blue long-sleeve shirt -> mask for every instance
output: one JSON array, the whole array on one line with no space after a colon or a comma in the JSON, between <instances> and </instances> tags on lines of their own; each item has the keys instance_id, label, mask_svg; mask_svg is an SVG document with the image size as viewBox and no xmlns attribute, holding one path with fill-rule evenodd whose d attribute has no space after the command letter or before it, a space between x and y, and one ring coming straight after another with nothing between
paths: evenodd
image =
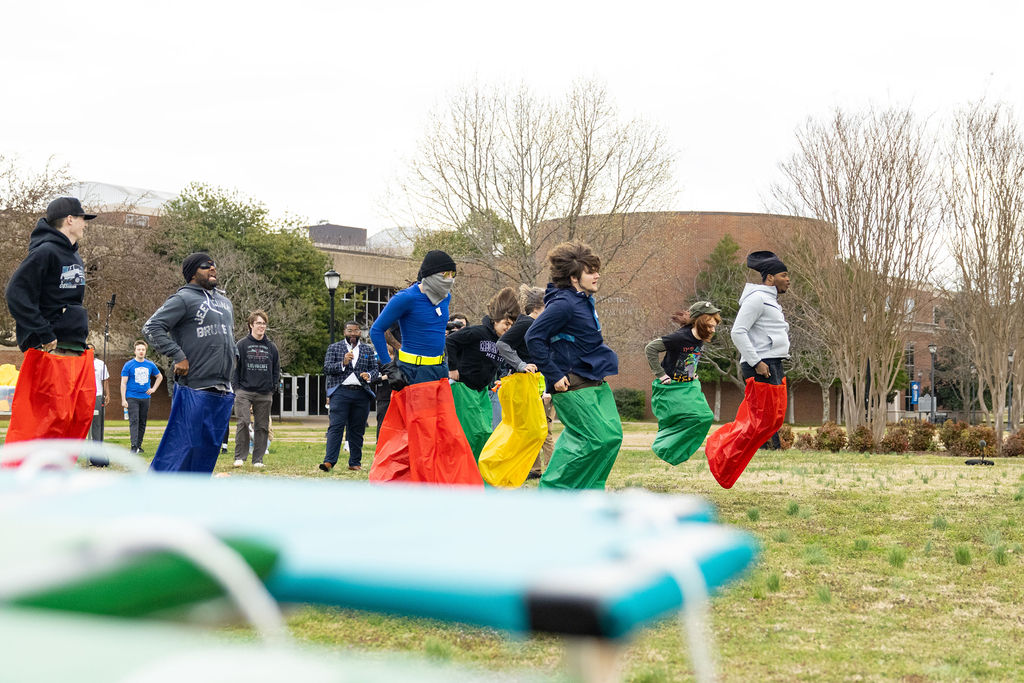
<instances>
[{"instance_id":1,"label":"blue long-sleeve shirt","mask_svg":"<svg viewBox=\"0 0 1024 683\"><path fill-rule=\"evenodd\" d=\"M618 359L614 351L604 343L593 297L570 289L557 288L549 283L545 296L546 307L526 332L526 345L533 362L544 375L549 389L558 381L571 372L587 379L600 380L618 373Z\"/></svg>"},{"instance_id":2,"label":"blue long-sleeve shirt","mask_svg":"<svg viewBox=\"0 0 1024 683\"><path fill-rule=\"evenodd\" d=\"M411 354L432 357L444 355L445 347L445 331L449 315L450 293L435 306L424 293L420 291L419 282L398 292L392 297L372 326L370 332L370 336L377 354L383 364L391 361L385 338L385 332L397 321L401 330L402 350Z\"/></svg>"}]
</instances>

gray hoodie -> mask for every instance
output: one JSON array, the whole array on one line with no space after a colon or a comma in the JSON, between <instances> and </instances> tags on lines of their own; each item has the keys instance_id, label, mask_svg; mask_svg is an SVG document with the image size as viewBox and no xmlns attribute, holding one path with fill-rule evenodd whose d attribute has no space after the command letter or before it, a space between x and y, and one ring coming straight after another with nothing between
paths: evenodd
<instances>
[{"instance_id":1,"label":"gray hoodie","mask_svg":"<svg viewBox=\"0 0 1024 683\"><path fill-rule=\"evenodd\" d=\"M178 382L195 389L218 386L230 387L237 351L233 336L233 305L219 290L208 291L197 284L187 284L171 295L143 326L143 335L157 351L168 356L176 363L187 358L189 362L188 376L179 377Z\"/></svg>"},{"instance_id":2,"label":"gray hoodie","mask_svg":"<svg viewBox=\"0 0 1024 683\"><path fill-rule=\"evenodd\" d=\"M765 358L788 358L790 345L788 333L789 326L784 317L783 311L777 300L778 292L774 286L747 283L739 299L740 307L731 331L731 337L734 344L740 352L742 361L752 367Z\"/></svg>"}]
</instances>

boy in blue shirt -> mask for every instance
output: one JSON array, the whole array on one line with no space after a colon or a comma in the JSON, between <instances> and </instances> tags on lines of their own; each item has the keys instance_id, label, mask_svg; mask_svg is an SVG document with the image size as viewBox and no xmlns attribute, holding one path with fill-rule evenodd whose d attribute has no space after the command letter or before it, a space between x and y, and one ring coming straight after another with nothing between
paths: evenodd
<instances>
[{"instance_id":1,"label":"boy in blue shirt","mask_svg":"<svg viewBox=\"0 0 1024 683\"><path fill-rule=\"evenodd\" d=\"M162 383L163 377L156 365L145 358L149 346L142 340L136 340L134 347L134 358L124 365L121 372L122 407L128 411L132 454L144 452L142 447L148 416L150 397ZM156 377L155 382L151 385L152 377Z\"/></svg>"}]
</instances>

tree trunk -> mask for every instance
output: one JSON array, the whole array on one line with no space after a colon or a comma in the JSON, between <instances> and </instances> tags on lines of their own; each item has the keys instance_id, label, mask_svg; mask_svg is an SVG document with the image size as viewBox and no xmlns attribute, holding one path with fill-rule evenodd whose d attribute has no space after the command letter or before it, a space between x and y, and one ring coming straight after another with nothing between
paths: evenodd
<instances>
[{"instance_id":1,"label":"tree trunk","mask_svg":"<svg viewBox=\"0 0 1024 683\"><path fill-rule=\"evenodd\" d=\"M820 387L823 405L822 424L831 420L830 387L824 385Z\"/></svg>"},{"instance_id":2,"label":"tree trunk","mask_svg":"<svg viewBox=\"0 0 1024 683\"><path fill-rule=\"evenodd\" d=\"M714 416L714 420L717 422L721 421L721 381L717 379L715 383L714 406L713 410Z\"/></svg>"},{"instance_id":3,"label":"tree trunk","mask_svg":"<svg viewBox=\"0 0 1024 683\"><path fill-rule=\"evenodd\" d=\"M795 387L787 381L787 415L786 422L792 425L795 421L795 403L794 399L795 393Z\"/></svg>"}]
</instances>

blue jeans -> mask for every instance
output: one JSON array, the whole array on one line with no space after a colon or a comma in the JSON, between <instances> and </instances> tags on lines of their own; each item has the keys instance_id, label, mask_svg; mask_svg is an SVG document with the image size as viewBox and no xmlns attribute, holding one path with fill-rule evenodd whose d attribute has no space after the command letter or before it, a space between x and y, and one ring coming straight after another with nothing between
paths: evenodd
<instances>
[{"instance_id":1,"label":"blue jeans","mask_svg":"<svg viewBox=\"0 0 1024 683\"><path fill-rule=\"evenodd\" d=\"M449 373L447 363L443 363L434 365L416 365L397 360L397 364L405 375L408 384L424 383L449 378Z\"/></svg>"},{"instance_id":2,"label":"blue jeans","mask_svg":"<svg viewBox=\"0 0 1024 683\"><path fill-rule=\"evenodd\" d=\"M326 436L326 452L324 461L336 466L338 459L343 437L346 432L349 446L349 466L361 466L361 454L370 405L370 396L361 386L350 389L342 385L337 387L330 397L329 424Z\"/></svg>"}]
</instances>

